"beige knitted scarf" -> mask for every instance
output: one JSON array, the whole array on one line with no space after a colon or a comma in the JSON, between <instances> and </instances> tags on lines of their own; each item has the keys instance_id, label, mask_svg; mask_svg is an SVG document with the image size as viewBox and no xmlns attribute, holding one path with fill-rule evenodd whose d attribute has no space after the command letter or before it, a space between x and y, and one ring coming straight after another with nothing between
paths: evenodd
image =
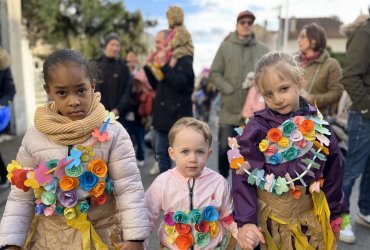
<instances>
[{"instance_id":1,"label":"beige knitted scarf","mask_svg":"<svg viewBox=\"0 0 370 250\"><path fill-rule=\"evenodd\" d=\"M92 131L103 123L107 115L104 106L100 103L101 93L95 93L93 97L92 104L89 111L84 119L73 121L67 117L59 114L54 102L47 103L43 106L37 108L34 120L36 129L47 136L52 141L58 144L65 145L74 145L84 143L91 135Z\"/></svg>"}]
</instances>

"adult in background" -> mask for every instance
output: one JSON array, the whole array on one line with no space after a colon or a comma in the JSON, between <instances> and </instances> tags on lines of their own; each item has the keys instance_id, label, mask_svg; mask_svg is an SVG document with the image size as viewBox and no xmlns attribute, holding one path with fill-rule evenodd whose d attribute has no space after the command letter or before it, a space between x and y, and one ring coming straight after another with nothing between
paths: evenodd
<instances>
[{"instance_id":1,"label":"adult in background","mask_svg":"<svg viewBox=\"0 0 370 250\"><path fill-rule=\"evenodd\" d=\"M125 61L120 58L121 41L118 35L114 33L109 33L104 38L102 46L103 48L103 55L96 59L95 61L100 69L101 76L96 87L97 91L101 93L101 102L107 110L113 112L116 116L120 116L118 120L122 123L128 107L131 93L132 81L130 73Z\"/></svg>"},{"instance_id":2,"label":"adult in background","mask_svg":"<svg viewBox=\"0 0 370 250\"><path fill-rule=\"evenodd\" d=\"M165 53L164 52L160 58L160 69L164 76L162 80L157 80L148 66L152 61L156 52L152 52L147 59L147 63L144 67L145 72L151 85L156 92L156 96L154 102L152 119L153 133L153 148L155 153L155 157L158 163L161 174L171 168L171 160L168 153L169 143L168 134L171 127L179 118L192 116L192 103L191 96L194 89L194 85L193 56L183 56L179 58L172 57L169 62L166 63ZM168 33L167 31L159 31L156 36L156 48L157 50L161 48Z\"/></svg>"},{"instance_id":3,"label":"adult in background","mask_svg":"<svg viewBox=\"0 0 370 250\"><path fill-rule=\"evenodd\" d=\"M370 228L370 152L368 146L370 142L370 46L370 15L361 15L352 23L342 27L342 31L348 38L346 47L347 51L342 80L344 87L352 101L352 106L349 111L347 128L348 134L348 150L346 155L344 167L343 186L347 204L349 204L352 188L357 178L362 175L361 179L358 204L359 208L356 222ZM350 224L340 232L340 239L345 242L350 243L355 243L355 237Z\"/></svg>"},{"instance_id":4,"label":"adult in background","mask_svg":"<svg viewBox=\"0 0 370 250\"><path fill-rule=\"evenodd\" d=\"M312 104L317 106L324 116L331 115L335 115L338 103L343 92L343 87L340 81L342 75L340 66L337 60L331 57L326 49L327 44L325 30L319 25L315 23L310 23L302 28L297 39L299 50L295 58L300 64L304 71L305 84L301 94L304 98Z\"/></svg>"},{"instance_id":5,"label":"adult in background","mask_svg":"<svg viewBox=\"0 0 370 250\"><path fill-rule=\"evenodd\" d=\"M145 105L143 98L145 94L152 90L152 89L142 68L139 67L138 62L138 58L136 52L132 50L129 50L126 55L126 61L133 79L132 90L129 103L128 111L123 118L123 124L132 138L132 140L136 148L136 153L137 163L139 167L144 166L145 152L146 147L144 138L145 134L145 129L144 124L146 123L149 114L144 114L141 105Z\"/></svg>"},{"instance_id":6,"label":"adult in background","mask_svg":"<svg viewBox=\"0 0 370 250\"><path fill-rule=\"evenodd\" d=\"M13 100L15 93L15 86L13 80L12 74L10 68L10 58L7 52L0 47L0 107L2 114L0 118L1 126L0 132L6 132L10 127L10 122L8 121L10 116L10 111L6 114L2 112L6 109L9 111L8 107L9 103ZM0 154L0 187L3 188L9 186L9 182L7 180L7 170Z\"/></svg>"},{"instance_id":7,"label":"adult in background","mask_svg":"<svg viewBox=\"0 0 370 250\"><path fill-rule=\"evenodd\" d=\"M243 83L248 73L254 71L254 64L261 56L268 52L268 48L263 44L257 40L253 31L253 26L255 19L255 15L250 11L247 10L240 13L237 17L236 30L229 35L221 44L212 63L210 75L210 81L214 83L221 94L221 105L219 113L219 144L218 148L219 152L218 157L219 171L226 179L229 175L229 165L227 156L228 144L228 137L235 136L234 128L244 124L241 114L248 90L243 87Z\"/></svg>"}]
</instances>

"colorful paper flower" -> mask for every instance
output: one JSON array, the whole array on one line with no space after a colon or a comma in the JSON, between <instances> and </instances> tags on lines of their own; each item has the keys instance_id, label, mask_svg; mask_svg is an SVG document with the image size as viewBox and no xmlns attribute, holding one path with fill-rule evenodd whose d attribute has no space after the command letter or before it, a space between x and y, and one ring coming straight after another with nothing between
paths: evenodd
<instances>
[{"instance_id":1,"label":"colorful paper flower","mask_svg":"<svg viewBox=\"0 0 370 250\"><path fill-rule=\"evenodd\" d=\"M295 145L300 148L304 148L307 144L306 140L302 139L302 140L296 142Z\"/></svg>"},{"instance_id":2,"label":"colorful paper flower","mask_svg":"<svg viewBox=\"0 0 370 250\"><path fill-rule=\"evenodd\" d=\"M268 162L271 164L275 165L279 164L282 160L282 157L280 153L276 152L275 154L269 157Z\"/></svg>"},{"instance_id":3,"label":"colorful paper flower","mask_svg":"<svg viewBox=\"0 0 370 250\"><path fill-rule=\"evenodd\" d=\"M229 215L221 219L221 221L227 225L231 225L234 221L233 216L234 215L230 214Z\"/></svg>"},{"instance_id":4,"label":"colorful paper flower","mask_svg":"<svg viewBox=\"0 0 370 250\"><path fill-rule=\"evenodd\" d=\"M61 178L65 175L65 169L66 165L67 165L73 161L73 159L71 159L67 161L67 158L62 158L64 159L59 160L55 171L54 172L54 176L60 179Z\"/></svg>"},{"instance_id":5,"label":"colorful paper flower","mask_svg":"<svg viewBox=\"0 0 370 250\"><path fill-rule=\"evenodd\" d=\"M215 222L208 222L209 226L209 233L211 237L211 238L215 238L219 233L220 229L217 221L213 221Z\"/></svg>"},{"instance_id":6,"label":"colorful paper flower","mask_svg":"<svg viewBox=\"0 0 370 250\"><path fill-rule=\"evenodd\" d=\"M56 204L56 197L54 193L49 191L44 191L41 196L41 198L42 202L46 205Z\"/></svg>"},{"instance_id":7,"label":"colorful paper flower","mask_svg":"<svg viewBox=\"0 0 370 250\"><path fill-rule=\"evenodd\" d=\"M85 213L87 212L90 206L88 202L86 201L82 201L78 203L77 208L78 208L80 212Z\"/></svg>"},{"instance_id":8,"label":"colorful paper flower","mask_svg":"<svg viewBox=\"0 0 370 250\"><path fill-rule=\"evenodd\" d=\"M98 205L102 205L106 203L107 196L103 193L102 195L97 197L93 197L93 199L94 203Z\"/></svg>"},{"instance_id":9,"label":"colorful paper flower","mask_svg":"<svg viewBox=\"0 0 370 250\"><path fill-rule=\"evenodd\" d=\"M164 225L164 229L167 235L168 234L172 234L176 233L176 227L174 226L170 226L166 224Z\"/></svg>"},{"instance_id":10,"label":"colorful paper flower","mask_svg":"<svg viewBox=\"0 0 370 250\"><path fill-rule=\"evenodd\" d=\"M219 215L217 210L216 210L214 206L206 206L208 207L204 208L203 212L203 216L204 220L210 222L215 221L217 220Z\"/></svg>"},{"instance_id":11,"label":"colorful paper flower","mask_svg":"<svg viewBox=\"0 0 370 250\"><path fill-rule=\"evenodd\" d=\"M181 250L185 250L190 248L194 243L194 239L191 233L189 233L187 234L179 235L176 239L175 243L177 247Z\"/></svg>"},{"instance_id":12,"label":"colorful paper flower","mask_svg":"<svg viewBox=\"0 0 370 250\"><path fill-rule=\"evenodd\" d=\"M297 153L298 153L297 149L293 147L291 147L289 148L283 152L282 153L283 158L287 160L288 161L290 161L296 158L297 157Z\"/></svg>"},{"instance_id":13,"label":"colorful paper flower","mask_svg":"<svg viewBox=\"0 0 370 250\"><path fill-rule=\"evenodd\" d=\"M202 212L198 209L193 209L193 211L192 209L188 215L189 218L191 223L193 223L197 224L201 223L203 218L202 216Z\"/></svg>"},{"instance_id":14,"label":"colorful paper flower","mask_svg":"<svg viewBox=\"0 0 370 250\"><path fill-rule=\"evenodd\" d=\"M73 166L77 166L81 164L81 160L80 157L82 156L82 152L74 148L73 147L70 151L70 156L67 157L67 161L72 160L69 164L67 164L66 168L69 169L73 167Z\"/></svg>"},{"instance_id":15,"label":"colorful paper flower","mask_svg":"<svg viewBox=\"0 0 370 250\"><path fill-rule=\"evenodd\" d=\"M281 148L285 148L289 146L289 139L285 137L283 137L277 142L278 144Z\"/></svg>"},{"instance_id":16,"label":"colorful paper flower","mask_svg":"<svg viewBox=\"0 0 370 250\"><path fill-rule=\"evenodd\" d=\"M240 154L240 150L238 149L231 149L227 151L228 161L231 162L234 158L238 158L243 156Z\"/></svg>"},{"instance_id":17,"label":"colorful paper flower","mask_svg":"<svg viewBox=\"0 0 370 250\"><path fill-rule=\"evenodd\" d=\"M59 181L58 178L54 177L53 178L52 182L49 183L44 186L44 189L49 191L53 193L55 193L56 192Z\"/></svg>"},{"instance_id":18,"label":"colorful paper flower","mask_svg":"<svg viewBox=\"0 0 370 250\"><path fill-rule=\"evenodd\" d=\"M306 119L302 116L296 116L295 118L294 116L293 122L297 128L298 127L301 126L302 122Z\"/></svg>"},{"instance_id":19,"label":"colorful paper flower","mask_svg":"<svg viewBox=\"0 0 370 250\"><path fill-rule=\"evenodd\" d=\"M34 173L33 171L29 171L26 176L27 176L27 178L24 182L24 185L31 188L36 189L38 189L40 187L38 182L36 181L34 177Z\"/></svg>"},{"instance_id":20,"label":"colorful paper flower","mask_svg":"<svg viewBox=\"0 0 370 250\"><path fill-rule=\"evenodd\" d=\"M58 161L57 159L55 159L48 161L46 164L46 166L49 170L54 168L57 167Z\"/></svg>"},{"instance_id":21,"label":"colorful paper flower","mask_svg":"<svg viewBox=\"0 0 370 250\"><path fill-rule=\"evenodd\" d=\"M299 186L295 185L294 191L293 189L289 189L289 192L293 198L298 199L299 199L302 193L300 189L299 190Z\"/></svg>"},{"instance_id":22,"label":"colorful paper flower","mask_svg":"<svg viewBox=\"0 0 370 250\"><path fill-rule=\"evenodd\" d=\"M276 182L275 178L274 178L275 176L272 172L271 174L267 174L265 177L266 182L265 182L264 186L264 190L266 190L266 191L271 193L272 192Z\"/></svg>"},{"instance_id":23,"label":"colorful paper flower","mask_svg":"<svg viewBox=\"0 0 370 250\"><path fill-rule=\"evenodd\" d=\"M92 131L92 136L98 140L98 141L103 142L110 140L109 135L108 137L108 133L109 132L105 131L101 134L100 135L100 130L98 129L94 129L93 133Z\"/></svg>"},{"instance_id":24,"label":"colorful paper flower","mask_svg":"<svg viewBox=\"0 0 370 250\"><path fill-rule=\"evenodd\" d=\"M275 128L273 128L268 131L267 136L270 142L277 142L281 139L282 135L282 133L279 129Z\"/></svg>"},{"instance_id":25,"label":"colorful paper flower","mask_svg":"<svg viewBox=\"0 0 370 250\"><path fill-rule=\"evenodd\" d=\"M7 178L10 182L11 180L11 179L13 175L14 174L12 174L14 170L18 169L22 169L22 166L18 164L18 162L14 160L12 160L10 164L7 165L7 172L8 170Z\"/></svg>"},{"instance_id":26,"label":"colorful paper flower","mask_svg":"<svg viewBox=\"0 0 370 250\"><path fill-rule=\"evenodd\" d=\"M95 197L101 196L103 194L106 187L105 181L99 181L97 185L89 192L89 194Z\"/></svg>"},{"instance_id":27,"label":"colorful paper flower","mask_svg":"<svg viewBox=\"0 0 370 250\"><path fill-rule=\"evenodd\" d=\"M78 150L82 152L81 161L86 162L88 162L90 158L91 157L95 156L95 152L93 151L93 147L90 145L85 146L81 145L77 145L76 148Z\"/></svg>"},{"instance_id":28,"label":"colorful paper flower","mask_svg":"<svg viewBox=\"0 0 370 250\"><path fill-rule=\"evenodd\" d=\"M73 166L73 167L69 169L67 167L65 170L66 175L67 175L71 177L78 177L82 174L84 170L82 166L83 165L76 165L78 166Z\"/></svg>"},{"instance_id":29,"label":"colorful paper flower","mask_svg":"<svg viewBox=\"0 0 370 250\"><path fill-rule=\"evenodd\" d=\"M211 237L209 233L205 233L197 232L195 235L195 244L201 248L203 248L207 246L209 244Z\"/></svg>"},{"instance_id":30,"label":"colorful paper flower","mask_svg":"<svg viewBox=\"0 0 370 250\"><path fill-rule=\"evenodd\" d=\"M234 158L230 163L230 168L237 170L241 168L239 167L242 166L245 162L244 157L239 157L241 158Z\"/></svg>"},{"instance_id":31,"label":"colorful paper flower","mask_svg":"<svg viewBox=\"0 0 370 250\"><path fill-rule=\"evenodd\" d=\"M108 193L112 193L114 189L114 187L113 180L111 178L107 177L105 181L106 183L106 189Z\"/></svg>"},{"instance_id":32,"label":"colorful paper flower","mask_svg":"<svg viewBox=\"0 0 370 250\"><path fill-rule=\"evenodd\" d=\"M49 206L44 209L44 211L43 211L45 216L50 216L54 214L55 212L56 205L54 203L53 205Z\"/></svg>"},{"instance_id":33,"label":"colorful paper flower","mask_svg":"<svg viewBox=\"0 0 370 250\"><path fill-rule=\"evenodd\" d=\"M237 139L234 137L228 137L228 144L231 149L239 148L240 147L237 142Z\"/></svg>"},{"instance_id":34,"label":"colorful paper flower","mask_svg":"<svg viewBox=\"0 0 370 250\"><path fill-rule=\"evenodd\" d=\"M57 205L55 209L55 214L60 215L62 215L64 212L64 208L62 206L58 205Z\"/></svg>"},{"instance_id":35,"label":"colorful paper flower","mask_svg":"<svg viewBox=\"0 0 370 250\"><path fill-rule=\"evenodd\" d=\"M266 156L270 156L274 155L277 151L277 150L276 146L272 145L269 145L264 153Z\"/></svg>"},{"instance_id":36,"label":"colorful paper flower","mask_svg":"<svg viewBox=\"0 0 370 250\"><path fill-rule=\"evenodd\" d=\"M175 221L173 219L174 212L172 211L167 212L164 216L164 220L165 224L169 226L173 226L175 225Z\"/></svg>"},{"instance_id":37,"label":"colorful paper flower","mask_svg":"<svg viewBox=\"0 0 370 250\"><path fill-rule=\"evenodd\" d=\"M295 130L296 128L295 124L290 120L287 121L282 124L283 130L283 135L286 136L290 136L291 132Z\"/></svg>"},{"instance_id":38,"label":"colorful paper flower","mask_svg":"<svg viewBox=\"0 0 370 250\"><path fill-rule=\"evenodd\" d=\"M333 232L335 233L339 233L341 229L342 219L341 217L337 217L337 218L331 221L330 224Z\"/></svg>"},{"instance_id":39,"label":"colorful paper flower","mask_svg":"<svg viewBox=\"0 0 370 250\"><path fill-rule=\"evenodd\" d=\"M182 211L176 211L173 215L173 221L175 221L177 223L181 223L185 224L188 223L189 220L187 215Z\"/></svg>"},{"instance_id":40,"label":"colorful paper flower","mask_svg":"<svg viewBox=\"0 0 370 250\"><path fill-rule=\"evenodd\" d=\"M52 179L53 177L51 173L48 173L49 169L46 167L46 163L40 163L38 167L34 171L34 176L37 181L41 187L48 183L52 182Z\"/></svg>"},{"instance_id":41,"label":"colorful paper flower","mask_svg":"<svg viewBox=\"0 0 370 250\"><path fill-rule=\"evenodd\" d=\"M36 204L35 207L35 214L38 215L43 214L44 211L47 206L45 204L41 203L40 204Z\"/></svg>"},{"instance_id":42,"label":"colorful paper flower","mask_svg":"<svg viewBox=\"0 0 370 250\"><path fill-rule=\"evenodd\" d=\"M106 176L108 170L107 166L104 161L103 161L99 159L95 159L97 160L90 161L88 165L87 170L91 171L92 173L101 178Z\"/></svg>"},{"instance_id":43,"label":"colorful paper flower","mask_svg":"<svg viewBox=\"0 0 370 250\"><path fill-rule=\"evenodd\" d=\"M168 234L166 235L166 239L167 243L172 244L174 244L177 238L178 234L175 232L176 233Z\"/></svg>"},{"instance_id":44,"label":"colorful paper flower","mask_svg":"<svg viewBox=\"0 0 370 250\"><path fill-rule=\"evenodd\" d=\"M77 204L78 200L78 196L75 190L72 190L68 191L64 191L60 193L59 198L60 203L65 207L70 208L74 207Z\"/></svg>"},{"instance_id":45,"label":"colorful paper flower","mask_svg":"<svg viewBox=\"0 0 370 250\"><path fill-rule=\"evenodd\" d=\"M289 189L286 183L286 179L283 177L281 177L279 176L276 181L274 188L274 193L278 195L280 195L288 191Z\"/></svg>"},{"instance_id":46,"label":"colorful paper flower","mask_svg":"<svg viewBox=\"0 0 370 250\"><path fill-rule=\"evenodd\" d=\"M24 182L26 181L27 177L28 170L18 169L16 169L12 171L11 183L17 187L17 188L21 189L25 192L27 192L29 189L29 187L25 186Z\"/></svg>"},{"instance_id":47,"label":"colorful paper flower","mask_svg":"<svg viewBox=\"0 0 370 250\"><path fill-rule=\"evenodd\" d=\"M291 132L290 136L290 140L294 142L297 142L303 139L303 137L302 133L298 130L295 130Z\"/></svg>"},{"instance_id":48,"label":"colorful paper flower","mask_svg":"<svg viewBox=\"0 0 370 250\"><path fill-rule=\"evenodd\" d=\"M307 120L303 120L301 125L299 127L299 131L304 135L308 134L314 129L314 125L313 121L312 121L308 119Z\"/></svg>"},{"instance_id":49,"label":"colorful paper flower","mask_svg":"<svg viewBox=\"0 0 370 250\"><path fill-rule=\"evenodd\" d=\"M96 175L89 171L85 171L80 177L79 175L80 187L86 191L90 191L95 187L99 180L99 179Z\"/></svg>"},{"instance_id":50,"label":"colorful paper flower","mask_svg":"<svg viewBox=\"0 0 370 250\"><path fill-rule=\"evenodd\" d=\"M67 176L63 176L59 181L59 186L62 191L68 191L76 188L77 186L78 188L79 183L78 179L73 177Z\"/></svg>"},{"instance_id":51,"label":"colorful paper flower","mask_svg":"<svg viewBox=\"0 0 370 250\"><path fill-rule=\"evenodd\" d=\"M75 219L77 216L76 212L74 208L68 208L64 209L64 217L68 220Z\"/></svg>"},{"instance_id":52,"label":"colorful paper flower","mask_svg":"<svg viewBox=\"0 0 370 250\"><path fill-rule=\"evenodd\" d=\"M209 231L209 226L208 222L207 222L203 220L200 224L196 224L194 227L196 231L200 232L205 233Z\"/></svg>"},{"instance_id":53,"label":"colorful paper flower","mask_svg":"<svg viewBox=\"0 0 370 250\"><path fill-rule=\"evenodd\" d=\"M260 145L258 145L261 152L264 152L267 148L269 144L267 140L263 139L259 144Z\"/></svg>"},{"instance_id":54,"label":"colorful paper flower","mask_svg":"<svg viewBox=\"0 0 370 250\"><path fill-rule=\"evenodd\" d=\"M176 223L175 225L176 231L180 234L186 234L190 232L191 232L191 226L188 224L180 223Z\"/></svg>"}]
</instances>

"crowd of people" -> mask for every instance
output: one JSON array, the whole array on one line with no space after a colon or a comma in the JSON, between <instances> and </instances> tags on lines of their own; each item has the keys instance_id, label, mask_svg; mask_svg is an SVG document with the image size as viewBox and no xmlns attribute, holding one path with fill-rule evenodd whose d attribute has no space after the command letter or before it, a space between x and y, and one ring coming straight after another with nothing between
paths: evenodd
<instances>
[{"instance_id":1,"label":"crowd of people","mask_svg":"<svg viewBox=\"0 0 370 250\"><path fill-rule=\"evenodd\" d=\"M342 27L342 31L348 37L346 61L343 68L328 52L325 29L315 23L307 24L300 30L297 40L298 51L295 55L271 50L256 38L253 28L256 17L249 9L237 15L235 29L220 44L210 68L202 71L199 84L195 84L193 65L194 50L191 35L184 25L184 12L180 7L170 6L166 14L169 29L159 31L155 38L155 47L146 58L145 65L139 65L137 52L131 49L121 58L121 38L114 32L107 34L102 41L102 55L90 61L74 50L64 49L51 53L43 63L44 88L50 101L35 111L35 126L27 130L15 160L6 167L0 156L1 188L12 185L0 226L0 249L59 249L60 245L72 249L236 249L237 244L243 249L336 249L338 239L348 243L355 243L355 237L350 224L349 200L355 180L361 175L359 213L351 217L359 224L370 228L370 152L366 147L370 138L370 60L366 51L370 51L370 15L361 15L352 23ZM0 49L0 132L9 128L9 118L2 114L13 99L15 92L7 55ZM150 172L158 175L145 193L138 168L145 166L146 147L145 133L152 133L152 146L158 169ZM212 103L219 100L218 121L218 172L206 167L206 161L211 156L213 136L209 125ZM154 246L148 238L157 225L160 246ZM348 138L345 142L336 127L341 118ZM231 186L228 180L231 171Z\"/></svg>"}]
</instances>

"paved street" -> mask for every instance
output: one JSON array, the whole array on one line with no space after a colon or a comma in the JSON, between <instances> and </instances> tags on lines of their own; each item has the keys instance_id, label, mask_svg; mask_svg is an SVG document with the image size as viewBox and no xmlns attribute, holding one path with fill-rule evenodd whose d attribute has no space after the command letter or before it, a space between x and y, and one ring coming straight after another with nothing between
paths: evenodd
<instances>
[{"instance_id":1,"label":"paved street","mask_svg":"<svg viewBox=\"0 0 370 250\"><path fill-rule=\"evenodd\" d=\"M353 228L356 234L357 238L356 244L351 245L340 243L338 249L341 250L368 250L370 245L370 229L360 226L355 223L356 214L358 210L357 206L358 192L358 181L354 188L354 192L352 196L352 204L351 209L353 218L352 222ZM1 143L0 146L0 151L3 157L5 162L7 163L14 159L18 149L21 142L21 137L15 137L13 140ZM140 169L142 177L143 184L145 189L147 189L155 177L151 176L149 173L150 167L153 165L154 161L153 155L151 150L148 150L146 162L145 166ZM214 152L212 156L208 161L207 166L213 169L217 170L217 142L214 142L213 145ZM1 218L9 191L9 187L8 189L0 191L0 218ZM156 232L153 232L151 236L151 249L160 249L156 246L159 246L158 241L156 238Z\"/></svg>"}]
</instances>

